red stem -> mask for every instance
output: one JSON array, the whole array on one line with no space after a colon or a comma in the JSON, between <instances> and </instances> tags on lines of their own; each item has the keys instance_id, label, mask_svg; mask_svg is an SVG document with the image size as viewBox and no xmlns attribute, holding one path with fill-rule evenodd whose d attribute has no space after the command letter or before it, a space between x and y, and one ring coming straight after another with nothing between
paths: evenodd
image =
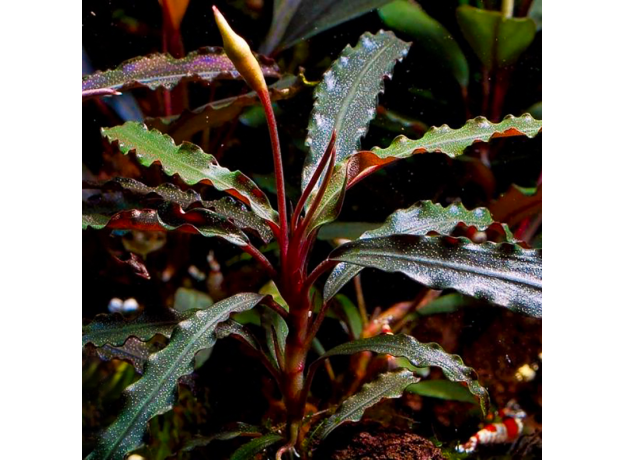
<instances>
[{"instance_id":1,"label":"red stem","mask_svg":"<svg viewBox=\"0 0 624 460\"><path fill-rule=\"evenodd\" d=\"M274 278L277 274L271 263L266 258L255 246L249 244L242 247L243 251L249 254L257 261L268 271L271 278Z\"/></svg>"},{"instance_id":2,"label":"red stem","mask_svg":"<svg viewBox=\"0 0 624 460\"><path fill-rule=\"evenodd\" d=\"M278 203L278 210L280 226L280 234L279 238L282 266L284 268L287 255L289 242L288 235L288 225L285 186L284 174L280 147L277 126L268 90L265 90L258 93L265 112L267 119L271 141L275 172Z\"/></svg>"}]
</instances>

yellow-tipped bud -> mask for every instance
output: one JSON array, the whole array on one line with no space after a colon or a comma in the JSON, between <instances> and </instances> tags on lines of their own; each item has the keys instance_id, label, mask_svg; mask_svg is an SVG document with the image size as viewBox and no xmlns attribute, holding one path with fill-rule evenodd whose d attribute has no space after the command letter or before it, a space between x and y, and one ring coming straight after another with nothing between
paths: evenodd
<instances>
[{"instance_id":1,"label":"yellow-tipped bud","mask_svg":"<svg viewBox=\"0 0 624 460\"><path fill-rule=\"evenodd\" d=\"M258 62L252 53L250 47L244 39L235 33L217 8L213 5L213 10L215 18L223 40L225 50L227 55L246 82L252 89L258 93L267 92L267 88L262 71Z\"/></svg>"}]
</instances>

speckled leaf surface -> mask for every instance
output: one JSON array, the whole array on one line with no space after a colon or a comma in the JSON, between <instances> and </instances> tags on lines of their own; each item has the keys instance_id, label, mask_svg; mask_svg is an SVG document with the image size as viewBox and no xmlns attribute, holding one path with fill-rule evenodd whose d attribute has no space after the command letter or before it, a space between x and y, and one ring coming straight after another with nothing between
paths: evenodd
<instances>
[{"instance_id":1,"label":"speckled leaf surface","mask_svg":"<svg viewBox=\"0 0 624 460\"><path fill-rule=\"evenodd\" d=\"M155 54L143 57L134 58L124 62L114 69L83 76L82 81L82 92L105 89L120 91L140 86L144 86L154 90L160 87L171 89L177 85L182 79L191 79L200 80L208 83L218 79L241 79L240 75L221 47L206 47L190 53L184 58L176 59L168 54ZM262 72L267 77L280 77L279 69L273 60L259 56Z\"/></svg>"},{"instance_id":2,"label":"speckled leaf surface","mask_svg":"<svg viewBox=\"0 0 624 460\"><path fill-rule=\"evenodd\" d=\"M183 191L176 185L169 183L164 183L154 187L150 187L136 180L122 177L116 177L102 184L83 184L83 189L99 190L104 194L108 192L121 192L125 198L129 198L132 207L146 207L151 208L162 201L178 204L182 209L186 209L193 205L200 205L226 218L240 228L251 231L258 236L266 243L270 242L273 237L270 227L262 219L252 212L243 204L230 197L225 197L221 199L208 201L203 200L198 192L192 189ZM154 197L162 199L154 201Z\"/></svg>"},{"instance_id":3,"label":"speckled leaf surface","mask_svg":"<svg viewBox=\"0 0 624 460\"><path fill-rule=\"evenodd\" d=\"M515 244L485 242L481 244L476 244L465 238L436 236L393 235L392 236L360 240L342 245L330 254L330 259L379 269L390 272L401 272L414 280L434 289L454 289L462 293L497 304L533 317L542 317L542 251L527 249Z\"/></svg>"},{"instance_id":4,"label":"speckled leaf surface","mask_svg":"<svg viewBox=\"0 0 624 460\"><path fill-rule=\"evenodd\" d=\"M230 459L231 460L252 460L256 458L256 455L260 453L272 445L284 439L281 435L271 433L255 439L245 444L236 450Z\"/></svg>"},{"instance_id":5,"label":"speckled leaf surface","mask_svg":"<svg viewBox=\"0 0 624 460\"><path fill-rule=\"evenodd\" d=\"M82 347L90 343L99 348L107 344L113 346L122 346L130 336L144 341L148 341L158 334L169 338L177 324L191 317L194 311L180 313L171 309L163 309L156 314L145 312L135 319L128 320L118 313L97 315L92 322L82 328Z\"/></svg>"},{"instance_id":6,"label":"speckled leaf surface","mask_svg":"<svg viewBox=\"0 0 624 460\"><path fill-rule=\"evenodd\" d=\"M172 335L169 345L161 351L150 356L143 377L125 390L126 403L120 415L112 425L107 428L100 438L93 452L88 456L88 460L122 460L128 452L140 446L150 419L171 409L174 401L178 379L193 372L193 362L195 354L201 350L211 348L217 340L215 329L221 323L227 320L231 313L248 310L259 304L266 296L250 293L242 293L224 300L205 310L196 311L192 316L178 325Z\"/></svg>"},{"instance_id":7,"label":"speckled leaf surface","mask_svg":"<svg viewBox=\"0 0 624 460\"><path fill-rule=\"evenodd\" d=\"M327 352L322 358L340 355L350 355L366 351L407 358L414 367L426 367L433 366L441 368L446 378L452 381L466 383L470 392L479 398L484 416L488 412L489 400L487 390L479 384L477 375L475 370L465 365L459 356L447 353L441 346L435 343L421 343L411 336L403 334L392 335L386 334L358 340L340 345Z\"/></svg>"},{"instance_id":8,"label":"speckled leaf surface","mask_svg":"<svg viewBox=\"0 0 624 460\"><path fill-rule=\"evenodd\" d=\"M345 400L339 407L336 412L322 423L314 434L314 436L324 440L331 432L341 424L347 421L357 422L361 419L366 409L374 405L385 398L397 398L401 397L405 389L410 385L418 382L419 378L415 377L411 371L403 369L402 371L384 373L371 383L365 384L359 392Z\"/></svg>"},{"instance_id":9,"label":"speckled leaf surface","mask_svg":"<svg viewBox=\"0 0 624 460\"><path fill-rule=\"evenodd\" d=\"M148 130L144 124L135 122L128 122L116 127L103 129L102 133L111 143L116 143L123 154L135 153L138 160L142 165L148 167L154 163L159 163L166 174L172 176L176 174L190 186L201 182L213 185L217 190L224 191L234 196L250 206L255 213L266 221L277 224L278 220L277 214L271 206L267 197L257 186L253 181L239 171L232 171L220 166L214 157L204 152L196 145L186 142L176 146L172 138L155 130Z\"/></svg>"},{"instance_id":10,"label":"speckled leaf surface","mask_svg":"<svg viewBox=\"0 0 624 460\"><path fill-rule=\"evenodd\" d=\"M487 142L491 139L523 135L533 139L542 129L542 120L536 120L529 114L525 114L519 117L508 115L499 123L492 123L482 116L470 120L462 127L458 129L451 129L447 124L440 127L432 127L421 139L411 140L404 136L396 137L388 148L382 149L376 147L372 149L372 153L380 158L403 159L418 153L435 152L444 153L453 158L463 154L464 150L475 142Z\"/></svg>"},{"instance_id":11,"label":"speckled leaf surface","mask_svg":"<svg viewBox=\"0 0 624 460\"><path fill-rule=\"evenodd\" d=\"M430 232L434 232L444 235L448 235L461 223L470 226L474 226L479 230L484 230L494 223L490 213L486 208L479 208L469 211L460 203L450 205L446 208L439 204L435 204L430 201L423 201L406 209L398 210L391 214L383 225L375 229L366 232L361 235L360 239L376 238L399 234L420 235L425 235ZM324 292L325 301L331 299L344 285L361 271L363 267L357 265L341 263L334 268L325 285ZM511 242L515 241L513 235L507 226L503 225L506 241Z\"/></svg>"},{"instance_id":12,"label":"speckled leaf surface","mask_svg":"<svg viewBox=\"0 0 624 460\"><path fill-rule=\"evenodd\" d=\"M106 215L87 207L83 207L82 222L83 231L90 227L96 230L100 230L104 228L124 230L159 231L177 231L198 234L207 237L218 237L238 246L246 246L250 243L248 238L240 229L223 217L207 209L200 208L185 212L180 209L157 210L149 209L136 209L118 212L111 216Z\"/></svg>"},{"instance_id":13,"label":"speckled leaf surface","mask_svg":"<svg viewBox=\"0 0 624 460\"><path fill-rule=\"evenodd\" d=\"M129 337L127 341L122 345L117 347L106 344L101 347L96 348L96 352L99 358L105 361L108 361L114 359L119 359L129 362L139 374L143 374L144 368L151 353L155 351L151 345L134 337Z\"/></svg>"},{"instance_id":14,"label":"speckled leaf surface","mask_svg":"<svg viewBox=\"0 0 624 460\"><path fill-rule=\"evenodd\" d=\"M314 94L315 100L308 128L306 143L310 150L305 160L302 179L302 191L306 187L317 165L321 159L328 145L334 130L336 131L336 164L341 163L360 149L360 140L367 131L369 123L376 114L378 92L383 91L384 77L390 77L395 64L408 54L409 44L395 37L394 33L381 30L375 35L368 33L363 34L355 48L347 46L339 57L324 75L322 81L316 88Z\"/></svg>"}]
</instances>

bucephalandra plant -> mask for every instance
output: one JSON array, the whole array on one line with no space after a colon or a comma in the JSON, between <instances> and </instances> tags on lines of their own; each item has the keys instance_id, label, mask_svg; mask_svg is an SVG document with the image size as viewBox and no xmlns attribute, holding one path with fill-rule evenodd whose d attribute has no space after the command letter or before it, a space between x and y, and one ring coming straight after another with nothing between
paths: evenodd
<instances>
[{"instance_id":1,"label":"bucephalandra plant","mask_svg":"<svg viewBox=\"0 0 624 460\"><path fill-rule=\"evenodd\" d=\"M404 358L415 367L438 366L449 380L465 383L487 413L488 397L474 370L436 344L425 344L406 334L383 334L354 340L329 350L312 362L307 358L336 293L365 267L400 273L432 289L451 289L527 315L541 317L541 250L530 249L515 238L503 223L504 241L475 243L467 238L450 236L459 223L484 231L496 223L486 208L468 210L458 203L445 207L426 201L392 213L381 227L365 232L361 237L338 247L313 268L308 258L321 228L338 217L346 194L352 186L387 164L424 152L437 152L455 159L474 143L509 136L536 137L543 124L527 114L493 123L482 117L470 120L461 128L438 127L415 140L400 135L386 148L360 149L360 142L376 112L377 98L396 63L406 56L411 45L399 39L391 32L365 33L354 48L347 46L316 87L306 143L309 149L303 169L301 195L296 203L288 203L277 125L265 76L280 76L275 64L252 53L247 42L233 31L219 11L213 7L226 52L212 48L180 60L166 59L141 71L141 57L129 71L127 66L83 78L83 97L113 95L137 85L172 88L186 75L209 81L224 78L242 78L258 96L267 119L273 156L278 206L275 211L263 191L245 174L222 167L213 156L187 141L177 145L171 137L136 121L101 130L104 137L124 154L131 154L145 168L157 162L167 176L176 176L188 185L207 184L232 197L208 202L192 189L183 191L171 183L151 188L135 180L118 178L100 188L120 191L128 200L121 206L114 200L83 204L83 228L183 232L221 238L243 250L258 262L276 284L280 297L250 292L236 294L205 309L154 317L146 313L129 321L113 316L99 316L83 329L83 346L122 347L129 337L144 343L159 333L170 339L165 349L149 355L142 377L125 391L126 404L116 421L103 432L89 459L121 459L141 445L150 419L171 409L179 379L193 372L196 353L212 347L218 339L231 335L250 347L275 380L283 399L286 423L243 446L232 458L249 458L269 446L278 443L277 459L289 452L310 457L315 440L321 440L343 422L360 420L366 408L385 398L398 396L419 380L410 370L398 369L384 373L348 398L311 429L304 428L306 404L316 370L331 356L356 354L365 351ZM230 315L254 309L265 309L267 335L264 343ZM279 246L279 261L270 260L253 242L253 238L267 243L275 237ZM145 197L160 197L156 206Z\"/></svg>"}]
</instances>

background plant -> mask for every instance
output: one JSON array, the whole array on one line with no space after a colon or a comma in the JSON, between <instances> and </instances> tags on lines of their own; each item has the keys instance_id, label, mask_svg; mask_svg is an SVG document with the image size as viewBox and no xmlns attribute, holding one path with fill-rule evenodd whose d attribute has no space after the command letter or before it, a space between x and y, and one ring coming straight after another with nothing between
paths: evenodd
<instances>
[{"instance_id":1,"label":"background plant","mask_svg":"<svg viewBox=\"0 0 624 460\"><path fill-rule=\"evenodd\" d=\"M120 153L133 155L144 168L159 162L163 173L181 183L163 183L159 168L149 168L154 186L123 178L85 185L89 191L83 213L83 226L98 229L183 232L219 237L238 247L255 259L277 283L279 294L272 288L263 294L239 294L201 311L188 310L181 315L164 310L151 319L144 314L128 322L113 318L99 318L86 327L83 341L118 354L147 355L142 344L158 335L172 338L161 352L151 355L144 377L126 391L129 402L116 422L105 432L91 458L116 458L138 446L150 418L171 406L179 377L193 373L193 358L199 350L211 348L217 338L233 335L258 352L258 358L275 378L284 398L285 427L273 426L273 432L254 440L246 453L280 441L288 447L302 444L304 405L316 368L325 363L323 358L312 363L304 380L306 356L317 332L336 292L365 266L401 272L431 288L453 288L535 316L541 316L541 253L521 247L506 226L496 223L485 209L467 210L460 205L436 206L426 201L393 214L384 225L335 250L311 272L306 269L313 242L324 225L336 219L342 207L346 190L377 170L400 159L427 152L440 152L452 157L461 157L474 142L515 135L536 136L542 125L529 116L507 118L498 124L479 118L454 131L447 127L433 129L414 141L400 136L387 147L361 151L359 143L377 109L377 92L381 90L382 77L391 73L395 61L407 55L408 45L390 33L364 34L354 48L347 47L316 86L307 140L309 151L303 168L302 197L291 216L285 212L285 186L277 185L279 212L274 211L266 194L245 175L225 169L199 147L176 138L186 125L212 129L212 115L235 107L234 117L254 99L253 95L234 96L175 116L148 122L164 131L171 130L174 139L132 121L101 132ZM87 96L117 92L144 83L150 88L187 89L180 76L195 72L202 81L214 82L239 77L220 49L208 49L182 59L140 58L116 71L82 79ZM326 355L372 351L408 358L414 366L440 365L450 379L466 381L485 405L486 397L471 368L434 346L421 344L408 336L379 336L369 331L369 337L329 351ZM410 371L396 371L385 374L338 407L335 414L322 421L308 439L326 436L340 421L358 419L366 406L384 396L399 396L404 388L417 381ZM282 75L275 63L261 59L262 71L267 77L280 78L268 94L274 99L292 96L307 84L300 78ZM258 312L260 304L268 307L256 321L266 330L264 345L239 321L227 320L230 313L253 309ZM461 223L501 242L476 243L450 236ZM206 184L234 197L207 200L187 185ZM134 276L145 271L141 259L112 256ZM269 242L274 235L279 241L281 263L269 253L265 256L257 245ZM165 92L162 99L167 114L175 110L176 95ZM321 274L333 269L322 293L312 289ZM270 104L264 103L271 132L275 133ZM124 249L138 253L135 238L124 242ZM494 156L489 150L479 158L484 165ZM141 81L142 62L146 71L157 70ZM280 157L273 134L273 160ZM266 427L256 427L246 433L266 433ZM128 68L139 69L139 75L129 73ZM283 232L287 216L290 230ZM113 81L121 73L121 83ZM442 236L427 236L432 231Z\"/></svg>"}]
</instances>

